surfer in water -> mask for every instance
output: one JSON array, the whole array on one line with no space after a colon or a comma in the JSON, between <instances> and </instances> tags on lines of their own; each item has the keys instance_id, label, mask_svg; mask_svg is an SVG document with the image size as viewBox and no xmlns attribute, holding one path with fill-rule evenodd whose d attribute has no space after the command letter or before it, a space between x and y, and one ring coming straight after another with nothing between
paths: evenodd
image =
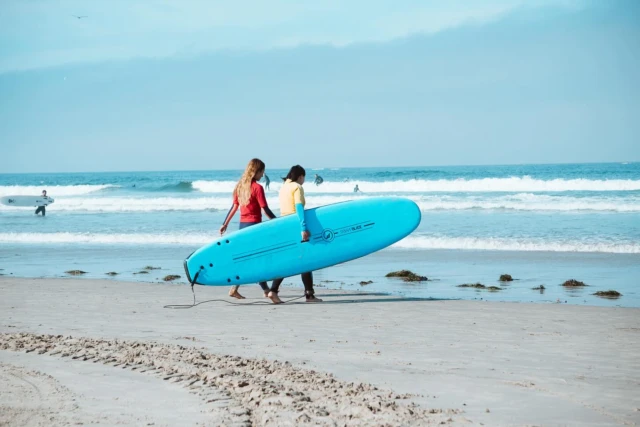
<instances>
[{"instance_id":1,"label":"surfer in water","mask_svg":"<svg viewBox=\"0 0 640 427\"><path fill-rule=\"evenodd\" d=\"M317 174L315 174L315 178L314 182L316 186L317 186L323 183L323 178Z\"/></svg>"},{"instance_id":2,"label":"surfer in water","mask_svg":"<svg viewBox=\"0 0 640 427\"><path fill-rule=\"evenodd\" d=\"M264 174L265 183L265 187L267 190L271 189L269 188L270 184L270 177L269 179L268 175Z\"/></svg>"},{"instance_id":3,"label":"surfer in water","mask_svg":"<svg viewBox=\"0 0 640 427\"><path fill-rule=\"evenodd\" d=\"M233 204L227 215L220 231L221 236L225 233L230 222L237 211L240 207L240 229L258 224L262 222L262 211L263 209L267 217L274 220L275 216L268 206L263 187L257 183L264 175L265 169L265 164L260 159L254 158L248 164L242 176L236 185L233 192ZM231 286L229 296L239 299L245 299L238 291L239 285ZM259 283L264 293L265 297L268 297L270 289L265 281Z\"/></svg>"},{"instance_id":4,"label":"surfer in water","mask_svg":"<svg viewBox=\"0 0 640 427\"><path fill-rule=\"evenodd\" d=\"M305 242L309 240L310 234L306 226L304 210L305 201L304 192L302 185L305 181L306 172L302 166L294 165L290 170L283 185L280 190L279 196L280 202L281 216L285 216L293 214L297 214L300 224L302 241ZM306 302L323 302L314 296L313 279L312 272L301 273L301 276L305 290ZM273 281L268 297L276 304L283 303L278 296L279 288L284 278L278 278Z\"/></svg>"},{"instance_id":5,"label":"surfer in water","mask_svg":"<svg viewBox=\"0 0 640 427\"><path fill-rule=\"evenodd\" d=\"M35 215L37 215L41 212L43 217L45 216L46 210L44 205L42 206L38 206L35 212ZM48 191L44 190L42 192L42 197L46 199L47 197L47 192Z\"/></svg>"},{"instance_id":6,"label":"surfer in water","mask_svg":"<svg viewBox=\"0 0 640 427\"><path fill-rule=\"evenodd\" d=\"M360 191L358 184L356 184L353 191L355 192L353 193L356 193Z\"/></svg>"}]
</instances>

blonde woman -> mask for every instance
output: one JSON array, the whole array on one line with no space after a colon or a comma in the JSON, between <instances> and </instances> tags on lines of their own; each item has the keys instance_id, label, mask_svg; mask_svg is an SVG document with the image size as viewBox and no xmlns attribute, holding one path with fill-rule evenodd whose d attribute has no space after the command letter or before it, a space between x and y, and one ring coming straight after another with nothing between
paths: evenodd
<instances>
[{"instance_id":1,"label":"blonde woman","mask_svg":"<svg viewBox=\"0 0 640 427\"><path fill-rule=\"evenodd\" d=\"M236 212L240 207L240 229L254 225L262 222L262 210L264 210L266 216L273 220L275 216L268 206L263 187L257 182L263 177L265 170L265 164L260 159L254 158L248 164L242 176L236 185L233 194L233 205L228 213L220 230L220 234L223 235ZM239 299L245 299L238 291L239 285L230 287L229 296ZM269 293L269 288L266 282L259 282L266 298Z\"/></svg>"}]
</instances>

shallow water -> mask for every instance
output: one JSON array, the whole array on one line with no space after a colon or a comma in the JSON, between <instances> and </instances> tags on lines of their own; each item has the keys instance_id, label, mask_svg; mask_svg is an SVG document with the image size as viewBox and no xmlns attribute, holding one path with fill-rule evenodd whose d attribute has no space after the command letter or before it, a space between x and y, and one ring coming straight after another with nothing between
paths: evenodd
<instances>
[{"instance_id":1,"label":"shallow water","mask_svg":"<svg viewBox=\"0 0 640 427\"><path fill-rule=\"evenodd\" d=\"M365 258L318 272L315 281L332 280L327 286L359 289L361 280L375 280L363 289L421 297L556 302L584 304L636 306L640 259L640 163L622 164L479 166L406 168L308 169L306 188L308 208L350 199L391 195L415 199L422 211L422 223L414 233L390 248ZM0 274L27 276L57 276L76 268L90 272L87 276L103 278L107 271L118 271L118 279L151 281L161 279L160 273L182 274L182 261L190 252L213 239L231 203L231 191L241 171L180 171L158 172L59 174L0 174L0 195L39 194L44 187L55 200L44 218L33 215L34 209L0 206L0 269ZM388 271L407 268L437 280L417 285L383 278ZM497 292L456 288L460 283L481 282L487 286L498 285L497 278L504 272L518 279ZM266 196L274 212L278 213L277 193L284 170L267 170L272 182ZM590 284L587 289L570 292L558 285L571 277ZM591 295L596 290L616 289L624 295L616 300L604 300ZM162 266L163 270L133 275L146 265ZM312 183L315 172L323 176L324 184L316 186ZM543 284L547 288L543 294L530 289ZM238 215L229 229L237 229ZM363 192L352 193L356 183Z\"/></svg>"}]
</instances>

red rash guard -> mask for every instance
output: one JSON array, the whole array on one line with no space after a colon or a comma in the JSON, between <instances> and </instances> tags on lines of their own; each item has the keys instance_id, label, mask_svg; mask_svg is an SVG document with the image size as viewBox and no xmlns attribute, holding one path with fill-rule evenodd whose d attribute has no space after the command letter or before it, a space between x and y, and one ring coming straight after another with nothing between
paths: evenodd
<instances>
[{"instance_id":1,"label":"red rash guard","mask_svg":"<svg viewBox=\"0 0 640 427\"><path fill-rule=\"evenodd\" d=\"M240 206L240 214L241 212L240 221L242 223L257 223L262 222L262 215L261 208L268 207L263 187L254 180L251 182L251 196L247 205L245 206ZM239 205L240 205L237 195L234 193L233 203Z\"/></svg>"}]
</instances>

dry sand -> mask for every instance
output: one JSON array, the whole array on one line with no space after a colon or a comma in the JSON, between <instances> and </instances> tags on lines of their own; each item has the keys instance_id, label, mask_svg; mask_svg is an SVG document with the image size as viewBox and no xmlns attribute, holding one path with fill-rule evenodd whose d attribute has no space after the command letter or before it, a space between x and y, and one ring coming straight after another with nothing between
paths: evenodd
<instances>
[{"instance_id":1,"label":"dry sand","mask_svg":"<svg viewBox=\"0 0 640 427\"><path fill-rule=\"evenodd\" d=\"M309 305L300 300L277 307L269 304L237 305L214 302L186 310L167 310L163 305L192 302L188 286L75 279L30 279L0 278L0 425L63 425L77 423L111 425L295 425L307 423L325 425L558 425L634 425L640 423L640 309L586 307L561 304L523 304L458 301L407 300L398 297L319 290L326 303ZM214 298L230 301L226 288L196 287L198 301ZM248 302L264 302L258 286L243 286ZM299 296L302 290L283 289L282 299Z\"/></svg>"}]
</instances>

